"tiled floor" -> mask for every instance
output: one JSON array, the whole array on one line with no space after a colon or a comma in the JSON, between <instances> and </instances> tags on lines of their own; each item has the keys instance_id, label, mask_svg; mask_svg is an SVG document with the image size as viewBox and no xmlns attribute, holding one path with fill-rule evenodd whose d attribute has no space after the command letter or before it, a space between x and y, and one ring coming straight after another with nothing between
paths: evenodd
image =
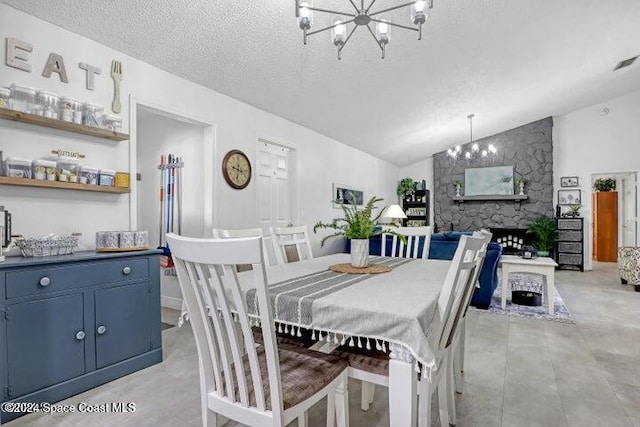
<instances>
[{"instance_id":1,"label":"tiled floor","mask_svg":"<svg viewBox=\"0 0 640 427\"><path fill-rule=\"evenodd\" d=\"M597 264L592 273L558 272L556 279L558 289L576 320L576 325L507 317L472 311L468 328L465 393L458 396L458 426L572 426L579 427L640 426L640 294L618 283L615 264ZM136 412L132 414L110 414L30 415L9 423L8 427L31 426L199 426L200 420L199 388L195 346L190 328L173 328L163 331L165 358L163 363L110 383L69 399L64 403L130 401L136 403ZM353 380L350 384L351 412L351 426L385 426L389 424L386 389L378 387L374 404L367 413L359 409L359 383ZM310 412L310 426L325 425L325 405L321 402ZM175 322L178 313L166 309L163 314L164 322ZM234 427L232 421L218 424Z\"/></svg>"}]
</instances>

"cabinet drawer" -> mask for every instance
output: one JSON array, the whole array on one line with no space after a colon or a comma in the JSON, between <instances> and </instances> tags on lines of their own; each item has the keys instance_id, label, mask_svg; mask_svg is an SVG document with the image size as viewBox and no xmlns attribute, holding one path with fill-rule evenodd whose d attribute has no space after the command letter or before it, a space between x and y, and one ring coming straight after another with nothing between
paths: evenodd
<instances>
[{"instance_id":1,"label":"cabinet drawer","mask_svg":"<svg viewBox=\"0 0 640 427\"><path fill-rule=\"evenodd\" d=\"M582 230L582 220L580 219L559 219L558 222L558 229L563 230L561 229L568 230Z\"/></svg>"},{"instance_id":2,"label":"cabinet drawer","mask_svg":"<svg viewBox=\"0 0 640 427\"><path fill-rule=\"evenodd\" d=\"M559 230L558 236L560 241L564 241L581 242L583 239L583 232L581 231L565 230Z\"/></svg>"},{"instance_id":3,"label":"cabinet drawer","mask_svg":"<svg viewBox=\"0 0 640 427\"><path fill-rule=\"evenodd\" d=\"M558 252L579 253L577 254L582 253L582 243L580 242L558 242Z\"/></svg>"},{"instance_id":4,"label":"cabinet drawer","mask_svg":"<svg viewBox=\"0 0 640 427\"><path fill-rule=\"evenodd\" d=\"M133 280L145 278L149 276L148 258L130 258L128 259L118 259L100 262L69 264L61 266L42 267L25 270L9 271L5 274L6 294L8 299L38 294L43 294L86 286L96 285L126 280Z\"/></svg>"},{"instance_id":5,"label":"cabinet drawer","mask_svg":"<svg viewBox=\"0 0 640 427\"><path fill-rule=\"evenodd\" d=\"M580 265L582 265L583 261L583 258L581 254L558 254L558 264Z\"/></svg>"}]
</instances>

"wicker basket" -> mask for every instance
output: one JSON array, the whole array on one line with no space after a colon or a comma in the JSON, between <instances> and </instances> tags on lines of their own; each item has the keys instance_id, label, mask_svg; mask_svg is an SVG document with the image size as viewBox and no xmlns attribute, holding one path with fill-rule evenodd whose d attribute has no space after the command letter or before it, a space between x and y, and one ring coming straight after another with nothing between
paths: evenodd
<instances>
[{"instance_id":1,"label":"wicker basket","mask_svg":"<svg viewBox=\"0 0 640 427\"><path fill-rule=\"evenodd\" d=\"M54 236L38 238L19 238L14 241L21 251L24 257L39 257L71 254L78 243L78 235L73 235L69 236Z\"/></svg>"}]
</instances>

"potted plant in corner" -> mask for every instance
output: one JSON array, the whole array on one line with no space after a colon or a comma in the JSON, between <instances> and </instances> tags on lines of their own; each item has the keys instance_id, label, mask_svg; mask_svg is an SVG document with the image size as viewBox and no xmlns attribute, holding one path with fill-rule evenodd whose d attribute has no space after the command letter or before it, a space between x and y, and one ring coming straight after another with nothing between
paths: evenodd
<instances>
[{"instance_id":1,"label":"potted plant in corner","mask_svg":"<svg viewBox=\"0 0 640 427\"><path fill-rule=\"evenodd\" d=\"M362 209L358 210L356 206L355 199L352 194L352 199L350 204L345 205L344 202L340 204L344 214L344 218L338 218L334 219L329 223L318 222L313 229L315 234L320 229L333 229L335 233L324 237L321 242L322 247L327 239L334 237L341 236L351 239L351 266L358 268L363 268L368 266L369 245L369 238L379 235L383 233L388 233L396 235L406 244L406 237L390 229L385 229L378 227L380 219L384 210L382 208L374 217L375 204L384 199L372 197Z\"/></svg>"},{"instance_id":2,"label":"potted plant in corner","mask_svg":"<svg viewBox=\"0 0 640 427\"><path fill-rule=\"evenodd\" d=\"M403 178L399 183L397 189L397 195L408 200L409 200L410 196L414 194L416 190L415 184L412 178Z\"/></svg>"},{"instance_id":3,"label":"potted plant in corner","mask_svg":"<svg viewBox=\"0 0 640 427\"><path fill-rule=\"evenodd\" d=\"M616 183L615 179L611 178L599 178L594 181L593 187L596 191L601 192L612 191L616 189Z\"/></svg>"},{"instance_id":4,"label":"potted plant in corner","mask_svg":"<svg viewBox=\"0 0 640 427\"><path fill-rule=\"evenodd\" d=\"M519 176L515 179L515 183L519 186L519 195L524 195L524 186L528 181L525 177L521 176Z\"/></svg>"},{"instance_id":5,"label":"potted plant in corner","mask_svg":"<svg viewBox=\"0 0 640 427\"><path fill-rule=\"evenodd\" d=\"M543 216L541 216L529 224L528 231L534 234L534 239L533 243L537 250L538 255L544 257L548 257L558 238L558 234L556 222L554 218Z\"/></svg>"}]
</instances>

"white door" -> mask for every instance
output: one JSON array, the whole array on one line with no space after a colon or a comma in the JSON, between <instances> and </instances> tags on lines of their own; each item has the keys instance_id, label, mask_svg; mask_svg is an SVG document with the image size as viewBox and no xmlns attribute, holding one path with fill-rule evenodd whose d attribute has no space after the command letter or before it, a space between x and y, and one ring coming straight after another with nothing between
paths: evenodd
<instances>
[{"instance_id":1,"label":"white door","mask_svg":"<svg viewBox=\"0 0 640 427\"><path fill-rule=\"evenodd\" d=\"M266 236L270 227L285 227L291 225L292 213L292 192L291 183L293 182L290 165L291 157L291 149L260 140L258 140L258 190L259 222Z\"/></svg>"},{"instance_id":2,"label":"white door","mask_svg":"<svg viewBox=\"0 0 640 427\"><path fill-rule=\"evenodd\" d=\"M622 225L620 246L636 246L637 232L637 209L636 204L637 192L636 173L629 173L619 177L620 187L619 194L622 195L619 202L621 205L619 210L621 215L620 222Z\"/></svg>"}]
</instances>

